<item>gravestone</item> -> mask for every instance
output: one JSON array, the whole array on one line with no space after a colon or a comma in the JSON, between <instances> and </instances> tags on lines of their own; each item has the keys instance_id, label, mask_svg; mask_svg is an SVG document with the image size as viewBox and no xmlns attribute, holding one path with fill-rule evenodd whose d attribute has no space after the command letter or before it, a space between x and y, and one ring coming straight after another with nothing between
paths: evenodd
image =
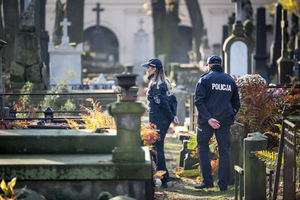
<instances>
[{"instance_id":1,"label":"gravestone","mask_svg":"<svg viewBox=\"0 0 300 200\"><path fill-rule=\"evenodd\" d=\"M95 134L93 130L84 129L76 130L66 130L62 129L52 130L25 129L23 130L0 130L0 148L1 152L0 165L0 179L9 180L17 176L18 179L15 188L22 188L26 186L42 195L47 199L57 199L72 200L76 199L91 200L96 199L101 192L106 191L114 196L121 195L125 195L140 200L153 199L154 192L151 183L153 182L151 160L149 150L146 146L141 148L144 152L144 162L117 163L113 162L112 150L117 146L117 130L108 130L108 132ZM136 132L130 132L127 138L130 141L138 136Z\"/></svg>"},{"instance_id":2,"label":"gravestone","mask_svg":"<svg viewBox=\"0 0 300 200\"><path fill-rule=\"evenodd\" d=\"M282 35L282 42L281 57L277 60L278 68L278 74L277 78L278 84L290 84L291 80L291 76L293 75L293 63L291 59L289 57L288 59L287 44L287 29L288 25L287 16L287 11L288 10L284 9L282 11L282 19L281 23Z\"/></svg>"},{"instance_id":3,"label":"gravestone","mask_svg":"<svg viewBox=\"0 0 300 200\"><path fill-rule=\"evenodd\" d=\"M229 148L230 154L230 180L229 184L231 185L234 184L235 178L235 174L234 165L237 165L243 168L243 149L244 129L244 125L236 122L231 126L230 131L230 150Z\"/></svg>"},{"instance_id":4,"label":"gravestone","mask_svg":"<svg viewBox=\"0 0 300 200\"><path fill-rule=\"evenodd\" d=\"M270 72L269 72L271 76L274 76L277 72L277 61L279 58L281 54L281 37L282 39L281 32L281 28L282 10L282 6L278 1L275 6L275 11L274 26L273 33L274 39L271 45L270 50ZM276 80L275 80L276 82L278 81ZM271 77L270 78L271 80Z\"/></svg>"},{"instance_id":5,"label":"gravestone","mask_svg":"<svg viewBox=\"0 0 300 200\"><path fill-rule=\"evenodd\" d=\"M49 44L48 49L50 56L50 87L54 86L59 83L74 84L81 84L81 56L83 48L82 42L75 47L69 45L68 28L71 24L65 17L64 20L59 25L63 26L63 31L62 44L56 47L52 44ZM67 89L71 89L70 85Z\"/></svg>"},{"instance_id":6,"label":"gravestone","mask_svg":"<svg viewBox=\"0 0 300 200\"><path fill-rule=\"evenodd\" d=\"M113 85L115 85L115 82L113 81L107 81L104 75L103 76L102 72L96 80L90 80L89 83L89 90L101 89L112 88Z\"/></svg>"},{"instance_id":7,"label":"gravestone","mask_svg":"<svg viewBox=\"0 0 300 200\"><path fill-rule=\"evenodd\" d=\"M258 7L257 10L257 15L256 20L257 18L256 33L256 53L254 57L255 61L255 71L259 73L267 82L269 82L267 60L268 56L266 52L266 34L265 9L264 7Z\"/></svg>"},{"instance_id":8,"label":"gravestone","mask_svg":"<svg viewBox=\"0 0 300 200\"><path fill-rule=\"evenodd\" d=\"M139 85L142 84L143 80L143 76L145 73L145 68L141 67L141 63L143 63L147 60L149 60L149 54L148 50L149 44L148 34L143 30L142 25L143 21L142 18L139 22L140 26L139 30L134 34L134 67L133 71L134 73L140 75L137 77L137 81Z\"/></svg>"},{"instance_id":9,"label":"gravestone","mask_svg":"<svg viewBox=\"0 0 300 200\"><path fill-rule=\"evenodd\" d=\"M104 9L102 8L100 8L100 3L97 3L97 7L92 9L92 11L96 11L97 18L97 22L96 27L93 31L92 34L92 40L93 40L91 44L91 52L100 52L104 50L105 49L104 44L104 32L101 30L100 25L100 12L104 11Z\"/></svg>"},{"instance_id":10,"label":"gravestone","mask_svg":"<svg viewBox=\"0 0 300 200\"><path fill-rule=\"evenodd\" d=\"M26 10L23 14L23 18L19 26L19 30L15 36L15 44L14 53L15 57L13 62L11 64L10 74L11 76L11 85L12 89L20 89L24 86L27 81L34 83L34 90L43 90L45 86L42 75L44 70L46 70L42 64L41 53L39 38L35 25L34 11L35 3L31 2L28 6Z\"/></svg>"},{"instance_id":11,"label":"gravestone","mask_svg":"<svg viewBox=\"0 0 300 200\"><path fill-rule=\"evenodd\" d=\"M174 91L177 101L177 116L179 121L179 125L184 125L186 114L186 108L185 104L186 100L186 91L181 89L178 86L175 91L174 89Z\"/></svg>"},{"instance_id":12,"label":"gravestone","mask_svg":"<svg viewBox=\"0 0 300 200\"><path fill-rule=\"evenodd\" d=\"M241 8L242 0L232 0L232 2L236 2L236 19L231 36L228 37L225 41L223 47L224 53L225 51L225 64L224 69L225 73L227 73L231 75L235 75L237 77L252 73L251 65L251 61L252 45L250 39L244 34L243 25L241 21Z\"/></svg>"}]
</instances>

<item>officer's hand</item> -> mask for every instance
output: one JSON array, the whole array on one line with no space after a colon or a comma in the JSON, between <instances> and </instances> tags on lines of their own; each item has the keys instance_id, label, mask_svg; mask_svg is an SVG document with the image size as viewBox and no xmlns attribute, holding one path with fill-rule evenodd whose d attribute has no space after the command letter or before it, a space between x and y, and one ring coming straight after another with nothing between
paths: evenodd
<instances>
[{"instance_id":1,"label":"officer's hand","mask_svg":"<svg viewBox=\"0 0 300 200\"><path fill-rule=\"evenodd\" d=\"M179 121L176 115L173 120L174 125L175 124L179 124Z\"/></svg>"},{"instance_id":2,"label":"officer's hand","mask_svg":"<svg viewBox=\"0 0 300 200\"><path fill-rule=\"evenodd\" d=\"M219 121L213 118L212 118L208 120L209 125L214 129L216 129L220 128L220 126Z\"/></svg>"}]
</instances>

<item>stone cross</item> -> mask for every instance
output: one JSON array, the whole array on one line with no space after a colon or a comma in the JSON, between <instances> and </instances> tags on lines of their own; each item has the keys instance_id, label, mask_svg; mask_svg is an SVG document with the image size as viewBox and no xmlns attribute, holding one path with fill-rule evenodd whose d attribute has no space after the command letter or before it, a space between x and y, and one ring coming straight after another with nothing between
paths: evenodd
<instances>
[{"instance_id":1,"label":"stone cross","mask_svg":"<svg viewBox=\"0 0 300 200\"><path fill-rule=\"evenodd\" d=\"M71 24L71 22L69 22L68 23L67 18L64 18L62 22L60 22L60 25L63 26L63 31L62 44L66 44L65 43L69 44L68 30L68 26L72 25Z\"/></svg>"},{"instance_id":2,"label":"stone cross","mask_svg":"<svg viewBox=\"0 0 300 200\"><path fill-rule=\"evenodd\" d=\"M104 9L102 8L100 8L100 3L97 3L97 7L92 9L92 10L97 12L97 22L96 27L99 28L100 24L100 12L104 11Z\"/></svg>"}]
</instances>

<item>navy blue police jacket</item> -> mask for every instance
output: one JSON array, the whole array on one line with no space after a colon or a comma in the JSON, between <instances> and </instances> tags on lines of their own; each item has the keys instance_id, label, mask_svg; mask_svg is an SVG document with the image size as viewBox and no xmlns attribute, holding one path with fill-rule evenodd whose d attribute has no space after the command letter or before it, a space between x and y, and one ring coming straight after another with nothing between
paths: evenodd
<instances>
[{"instance_id":1,"label":"navy blue police jacket","mask_svg":"<svg viewBox=\"0 0 300 200\"><path fill-rule=\"evenodd\" d=\"M236 115L240 107L240 104L238 90L235 82L231 76L225 73L220 65L214 65L210 68L209 72L201 76L197 84L195 94L195 105L198 110L198 125L203 124L208 124L208 119L213 118L219 121L220 125L224 125L233 124L235 115Z\"/></svg>"},{"instance_id":2,"label":"navy blue police jacket","mask_svg":"<svg viewBox=\"0 0 300 200\"><path fill-rule=\"evenodd\" d=\"M149 114L149 122L156 125L157 126L169 126L170 124L173 120L176 115L177 105L177 101L171 89L171 92L168 91L166 83L162 81L162 82L157 89L157 80L155 80L148 90L147 93L147 107L148 105L147 111ZM149 81L154 75L154 73L148 77Z\"/></svg>"}]
</instances>

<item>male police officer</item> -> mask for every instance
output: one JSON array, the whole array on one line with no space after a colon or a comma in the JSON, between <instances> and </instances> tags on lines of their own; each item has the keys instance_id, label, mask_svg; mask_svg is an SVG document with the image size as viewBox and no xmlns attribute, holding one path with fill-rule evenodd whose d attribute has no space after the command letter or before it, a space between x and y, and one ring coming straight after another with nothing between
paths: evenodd
<instances>
[{"instance_id":1,"label":"male police officer","mask_svg":"<svg viewBox=\"0 0 300 200\"><path fill-rule=\"evenodd\" d=\"M199 159L203 180L203 182L199 185L195 185L195 189L200 189L213 187L213 181L211 165L209 153L209 142L214 132L218 143L219 155L219 160L218 185L221 191L226 191L230 178L230 156L229 152L230 142L230 126L234 123L234 118L240 107L239 97L237 87L233 78L223 72L221 64L221 57L213 55L207 59L207 64L209 68L209 72L201 76L196 87L195 98L195 104L198 110L198 121L197 136Z\"/></svg>"}]
</instances>

